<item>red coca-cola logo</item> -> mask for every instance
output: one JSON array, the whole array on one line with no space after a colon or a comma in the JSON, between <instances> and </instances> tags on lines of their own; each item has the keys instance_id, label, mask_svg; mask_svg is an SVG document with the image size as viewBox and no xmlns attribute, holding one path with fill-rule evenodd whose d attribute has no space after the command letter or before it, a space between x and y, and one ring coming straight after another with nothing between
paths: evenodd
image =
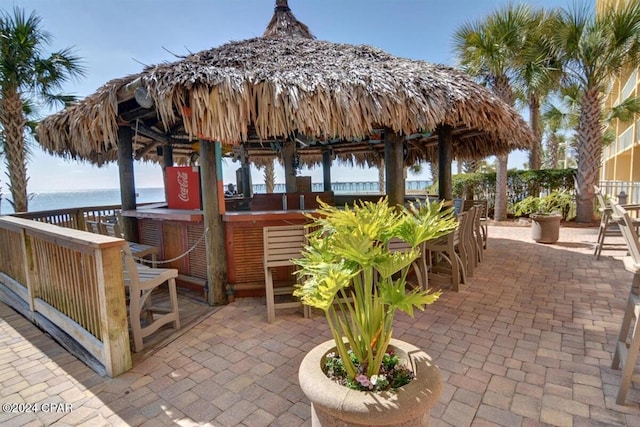
<instances>
[{"instance_id":1,"label":"red coca-cola logo","mask_svg":"<svg viewBox=\"0 0 640 427\"><path fill-rule=\"evenodd\" d=\"M188 179L188 175L186 172L182 172L178 171L177 174L177 180L179 187L179 192L178 197L181 201L185 202L189 202Z\"/></svg>"}]
</instances>

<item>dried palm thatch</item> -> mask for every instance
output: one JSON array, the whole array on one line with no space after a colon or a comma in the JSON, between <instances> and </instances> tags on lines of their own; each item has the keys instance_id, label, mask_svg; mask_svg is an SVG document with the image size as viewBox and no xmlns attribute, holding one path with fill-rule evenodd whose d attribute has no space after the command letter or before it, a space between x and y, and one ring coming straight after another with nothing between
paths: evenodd
<instances>
[{"instance_id":1,"label":"dried palm thatch","mask_svg":"<svg viewBox=\"0 0 640 427\"><path fill-rule=\"evenodd\" d=\"M275 13L263 37L228 43L219 47L193 54L175 62L149 67L139 74L108 82L95 93L75 105L45 119L38 128L38 141L49 152L97 162L115 159L118 125L140 107L123 94L132 82L144 87L154 102L154 114L145 116L145 124L175 138L217 140L229 146L251 141L284 140L300 133L319 140L340 140L343 146L357 140L360 147L372 147L365 142L375 129L389 128L406 136L424 134L413 140L414 157L421 160L437 158L437 135L433 133L439 126L448 125L454 129L453 157L460 159L480 158L530 146L532 136L525 122L515 111L459 70L446 66L396 57L370 46L333 43L314 39L306 26L295 19L284 0L278 0ZM370 154L360 153L352 161L377 164L378 155L373 149ZM302 158L314 159L313 147L309 147L310 153L300 150ZM151 151L146 158L155 160ZM348 161L351 156L344 154L343 160Z\"/></svg>"}]
</instances>

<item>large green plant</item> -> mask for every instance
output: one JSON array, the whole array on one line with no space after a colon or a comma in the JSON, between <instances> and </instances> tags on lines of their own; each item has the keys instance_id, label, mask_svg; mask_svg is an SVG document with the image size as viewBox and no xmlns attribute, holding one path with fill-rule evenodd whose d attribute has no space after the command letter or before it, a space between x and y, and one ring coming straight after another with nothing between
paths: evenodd
<instances>
[{"instance_id":1,"label":"large green plant","mask_svg":"<svg viewBox=\"0 0 640 427\"><path fill-rule=\"evenodd\" d=\"M514 205L515 216L532 215L543 215L560 214L564 216L570 209L574 201L574 196L565 191L554 191L545 196L541 197L530 196L520 201Z\"/></svg>"},{"instance_id":2,"label":"large green plant","mask_svg":"<svg viewBox=\"0 0 640 427\"><path fill-rule=\"evenodd\" d=\"M300 267L298 273L304 280L293 293L307 305L324 311L339 353L349 378L354 380L357 375L366 375L369 379L379 374L382 361L390 341L395 311L400 310L412 316L414 308L423 309L425 305L433 303L441 293L407 288L407 274L412 263L421 255L420 248L422 242L439 237L455 229L457 224L451 209L444 209L441 203L413 205L409 208L397 208L389 205L386 199L382 199L377 203L365 202L353 207L337 208L322 203L308 236L309 242L300 259L293 261ZM399 239L407 243L409 247L406 251L395 251L388 249L391 239ZM349 350L357 360L360 372L349 354Z\"/></svg>"}]
</instances>

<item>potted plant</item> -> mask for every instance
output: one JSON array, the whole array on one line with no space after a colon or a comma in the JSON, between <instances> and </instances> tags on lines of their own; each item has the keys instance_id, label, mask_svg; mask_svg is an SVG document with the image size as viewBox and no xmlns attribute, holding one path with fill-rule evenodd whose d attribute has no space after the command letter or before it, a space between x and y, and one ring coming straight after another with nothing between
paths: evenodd
<instances>
[{"instance_id":1,"label":"potted plant","mask_svg":"<svg viewBox=\"0 0 640 427\"><path fill-rule=\"evenodd\" d=\"M427 354L412 345L391 338L395 312L400 310L412 316L415 308L422 310L440 297L441 293L407 287L407 275L411 266L421 255L421 243L453 231L458 226L451 209L445 209L441 203L413 204L408 208L389 206L385 198L376 203L367 202L343 209L320 203L320 209L308 235L309 242L300 259L294 261L303 280L294 293L304 304L324 311L333 339L314 348L302 361L299 372L300 386L312 403L312 425L412 425L429 419L429 408L436 403L441 392L442 382L438 369ZM406 242L405 250L390 250L389 245L392 240Z\"/></svg>"},{"instance_id":2,"label":"potted plant","mask_svg":"<svg viewBox=\"0 0 640 427\"><path fill-rule=\"evenodd\" d=\"M573 196L565 191L554 190L545 196L538 197L530 196L516 203L514 206L515 215L518 216L528 215L531 220L532 239L536 242L541 243L555 243L559 237L560 222L566 212L568 212L573 200Z\"/></svg>"}]
</instances>

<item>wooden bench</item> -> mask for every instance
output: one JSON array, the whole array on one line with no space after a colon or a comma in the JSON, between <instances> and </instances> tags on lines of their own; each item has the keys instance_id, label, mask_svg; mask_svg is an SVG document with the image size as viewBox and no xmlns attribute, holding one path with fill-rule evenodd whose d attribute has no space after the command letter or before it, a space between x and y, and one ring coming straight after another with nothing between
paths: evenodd
<instances>
[{"instance_id":1,"label":"wooden bench","mask_svg":"<svg viewBox=\"0 0 640 427\"><path fill-rule=\"evenodd\" d=\"M268 226L263 228L264 262L265 287L268 323L272 323L275 319L275 310L277 309L298 307L303 304L299 301L276 302L275 295L292 295L293 291L293 286L288 286L274 287L272 269L278 267L293 266L292 259L299 258L306 242L306 230L304 224L280 226ZM304 317L309 317L309 308L304 306Z\"/></svg>"},{"instance_id":2,"label":"wooden bench","mask_svg":"<svg viewBox=\"0 0 640 427\"><path fill-rule=\"evenodd\" d=\"M129 317L133 338L135 352L139 352L144 348L143 339L155 332L161 327L172 322L175 330L179 329L180 325L176 285L175 279L178 275L178 269L152 268L136 263L128 246L124 244L123 249L124 282L129 292ZM152 292L166 282L168 284L170 308L154 306L151 297ZM142 316L146 318L146 326L142 325ZM160 317L154 316L161 313Z\"/></svg>"}]
</instances>

